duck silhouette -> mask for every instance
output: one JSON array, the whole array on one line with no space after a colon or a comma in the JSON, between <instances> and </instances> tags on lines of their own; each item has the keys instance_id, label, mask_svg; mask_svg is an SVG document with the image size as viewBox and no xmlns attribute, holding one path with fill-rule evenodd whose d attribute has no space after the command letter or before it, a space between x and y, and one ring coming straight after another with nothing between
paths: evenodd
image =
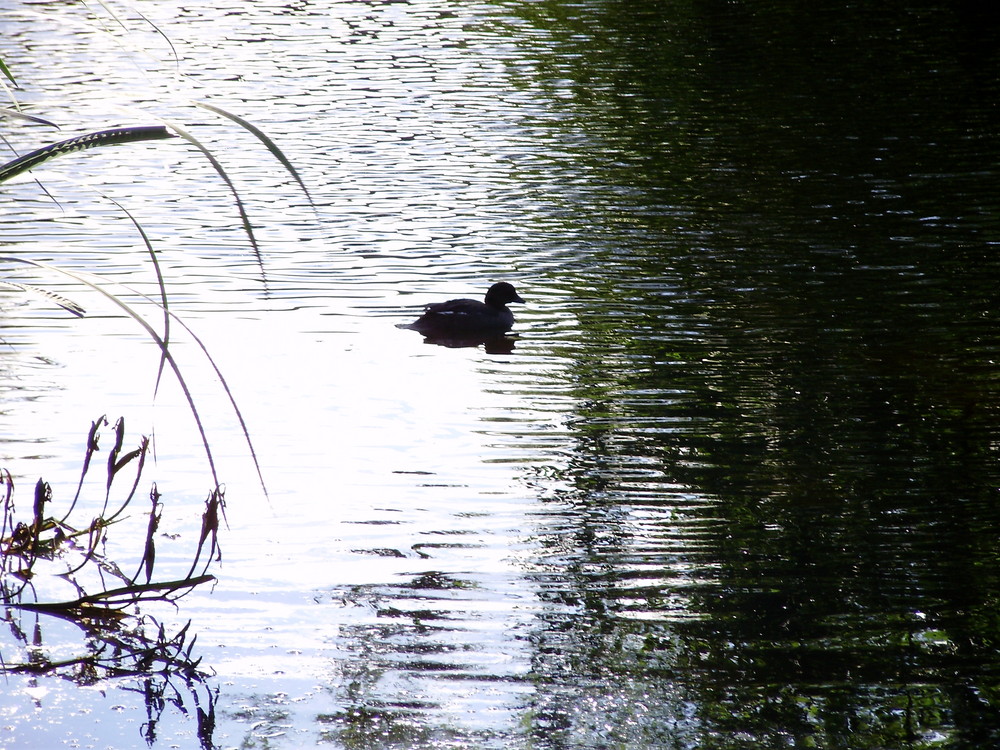
<instances>
[{"instance_id":1,"label":"duck silhouette","mask_svg":"<svg viewBox=\"0 0 1000 750\"><path fill-rule=\"evenodd\" d=\"M417 331L429 339L443 341L482 341L501 336L513 327L515 317L506 305L513 302L524 302L510 283L500 282L492 285L486 293L484 302L463 298L428 304L422 316L412 323L399 325L398 327Z\"/></svg>"}]
</instances>

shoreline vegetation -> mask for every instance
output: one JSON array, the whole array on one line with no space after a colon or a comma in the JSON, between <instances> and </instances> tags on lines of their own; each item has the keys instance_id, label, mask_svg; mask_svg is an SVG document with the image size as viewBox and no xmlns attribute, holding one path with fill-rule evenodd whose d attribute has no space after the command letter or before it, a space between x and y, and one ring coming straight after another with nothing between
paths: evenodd
<instances>
[{"instance_id":1,"label":"shoreline vegetation","mask_svg":"<svg viewBox=\"0 0 1000 750\"><path fill-rule=\"evenodd\" d=\"M198 537L185 558L191 560L185 574L157 569L157 543L184 544L184 535L168 534L160 528L165 501L152 481L145 510L139 510L150 439L143 435L135 448L127 449L124 417L112 424L104 415L91 423L77 489L70 502L54 496L53 488L41 478L35 485L29 509L18 509L12 470L0 465L0 498L3 504L0 532L0 598L17 653L0 653L0 673L58 676L85 687L125 677L142 686L148 715L142 731L148 744L155 740L157 720L166 706L174 705L197 716L197 734L203 747L213 747L215 690L206 682L211 673L194 653L196 639L189 622L175 632L141 610L144 604L163 601L174 605L194 588L216 581L209 568L220 559L219 527L225 516L224 486L217 475L210 442L199 416L196 401L170 351L174 323L198 344L218 378L242 430L265 497L266 488L248 428L232 393L205 345L170 307L169 281L162 273L152 238L125 205L102 195L130 218L156 273L159 300L88 273L73 271L12 252L0 255L3 265L27 265L70 278L73 283L93 290L145 330L160 352L157 386L168 366L183 391L209 465L212 487L204 503ZM104 128L48 143L0 164L0 183L30 173L43 193L58 203L36 175L50 160L104 147L179 138L193 146L227 186L247 240L266 280L260 247L243 199L219 158L182 124L143 112L161 124ZM16 93L20 86L14 72L0 59L0 84L11 106L0 108L0 121L8 128L14 124L62 130L60 126L19 104ZM188 101L188 105L214 114L250 133L280 163L313 205L308 189L292 163L263 131L238 115L211 103ZM80 639L75 655L54 657L45 640L47 618L57 618L78 628ZM36 294L78 318L87 314L76 302L41 286L0 277L0 287ZM102 432L111 427L114 444L107 452L104 481L94 481ZM126 550L135 570L124 572L125 562L108 551L110 547ZM142 311L151 308L160 321L155 327ZM94 496L94 487L105 487L103 498ZM133 535L115 539L116 545L108 545L112 535ZM95 19L95 26L103 26L107 19Z\"/></svg>"}]
</instances>

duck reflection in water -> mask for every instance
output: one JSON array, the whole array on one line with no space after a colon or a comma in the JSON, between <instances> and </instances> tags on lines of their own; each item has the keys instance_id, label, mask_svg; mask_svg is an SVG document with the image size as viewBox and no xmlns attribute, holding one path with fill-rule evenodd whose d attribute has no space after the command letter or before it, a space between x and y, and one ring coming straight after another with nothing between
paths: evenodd
<instances>
[{"instance_id":1,"label":"duck reflection in water","mask_svg":"<svg viewBox=\"0 0 1000 750\"><path fill-rule=\"evenodd\" d=\"M484 345L488 353L508 353L514 349L513 339L504 335L514 325L514 315L505 305L514 302L524 302L510 283L500 282L492 285L487 292L483 303L472 299L456 299L427 305L422 316L412 323L399 325L398 327L417 331L425 336L426 342L451 347L462 347Z\"/></svg>"}]
</instances>

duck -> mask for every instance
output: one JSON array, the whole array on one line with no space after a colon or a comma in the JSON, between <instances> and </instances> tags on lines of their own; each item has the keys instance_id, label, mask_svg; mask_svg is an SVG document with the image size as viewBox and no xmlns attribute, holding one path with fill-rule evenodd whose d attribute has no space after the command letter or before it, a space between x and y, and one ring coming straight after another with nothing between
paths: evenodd
<instances>
[{"instance_id":1,"label":"duck","mask_svg":"<svg viewBox=\"0 0 1000 750\"><path fill-rule=\"evenodd\" d=\"M426 337L436 339L464 339L479 338L484 339L504 334L514 326L514 314L505 306L510 303L524 303L512 284L504 281L493 284L487 291L484 302L463 298L428 304L422 316L412 323L398 326L417 331Z\"/></svg>"}]
</instances>

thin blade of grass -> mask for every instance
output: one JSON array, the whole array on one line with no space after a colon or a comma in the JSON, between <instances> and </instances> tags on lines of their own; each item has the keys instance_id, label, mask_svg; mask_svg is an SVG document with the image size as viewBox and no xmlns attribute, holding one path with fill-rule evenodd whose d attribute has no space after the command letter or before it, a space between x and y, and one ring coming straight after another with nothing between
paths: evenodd
<instances>
[{"instance_id":1,"label":"thin blade of grass","mask_svg":"<svg viewBox=\"0 0 1000 750\"><path fill-rule=\"evenodd\" d=\"M106 145L116 145L130 142L170 138L174 135L164 126L133 126L92 132L48 145L31 152L0 166L0 183L24 172L30 170L51 159L63 155Z\"/></svg>"},{"instance_id":2,"label":"thin blade of grass","mask_svg":"<svg viewBox=\"0 0 1000 750\"><path fill-rule=\"evenodd\" d=\"M158 34L162 37L169 47L175 64L175 70L180 71L180 60L175 46L172 41L162 29L148 17L138 10L134 6L131 10L135 13Z\"/></svg>"},{"instance_id":3,"label":"thin blade of grass","mask_svg":"<svg viewBox=\"0 0 1000 750\"><path fill-rule=\"evenodd\" d=\"M170 318L167 294L165 288L165 282L162 271L148 235L131 212L120 203L109 196L104 196L110 201L116 205L132 222L139 234L146 248L153 265L160 293L160 302L164 315L162 337L165 345L169 346L170 338ZM154 395L157 393L165 365L165 358L162 351L154 389Z\"/></svg>"},{"instance_id":4,"label":"thin blade of grass","mask_svg":"<svg viewBox=\"0 0 1000 750\"><path fill-rule=\"evenodd\" d=\"M183 393L196 424L206 455L215 486L220 486L214 459L200 414L195 404L193 396L179 366L163 340L147 321L125 302L89 278L89 273L70 271L35 260L10 256L0 256L0 261L24 263L56 272L73 279L96 291L122 310L131 318L141 326L160 348L166 358Z\"/></svg>"},{"instance_id":5,"label":"thin blade of grass","mask_svg":"<svg viewBox=\"0 0 1000 750\"><path fill-rule=\"evenodd\" d=\"M7 65L6 65L2 59L0 59L0 70L12 84L16 87L18 86L17 82Z\"/></svg>"},{"instance_id":6,"label":"thin blade of grass","mask_svg":"<svg viewBox=\"0 0 1000 750\"><path fill-rule=\"evenodd\" d=\"M86 311L78 304L68 299L46 289L16 282L0 280L0 287L10 288L43 296L74 315L78 317L83 317Z\"/></svg>"},{"instance_id":7,"label":"thin blade of grass","mask_svg":"<svg viewBox=\"0 0 1000 750\"><path fill-rule=\"evenodd\" d=\"M118 18L113 9L102 0L98 0L98 4L122 30L127 32L128 30L127 26ZM100 21L104 27L105 31L109 31L97 14L91 10L85 0L81 0L82 5L90 10L92 16L96 21Z\"/></svg>"},{"instance_id":8,"label":"thin blade of grass","mask_svg":"<svg viewBox=\"0 0 1000 750\"><path fill-rule=\"evenodd\" d=\"M192 101L194 105L201 107L228 119L238 124L256 137L285 168L295 180L309 201L310 205L315 209L315 204L304 182L290 161L272 139L259 128L240 116L214 105L199 101Z\"/></svg>"},{"instance_id":9,"label":"thin blade of grass","mask_svg":"<svg viewBox=\"0 0 1000 750\"><path fill-rule=\"evenodd\" d=\"M37 116L31 115L19 110L4 108L0 108L0 114L15 119L23 120L35 124L45 125L57 129L61 129L56 123Z\"/></svg>"},{"instance_id":10,"label":"thin blade of grass","mask_svg":"<svg viewBox=\"0 0 1000 750\"><path fill-rule=\"evenodd\" d=\"M269 494L265 483L255 449L249 434L249 430L242 413L238 406L226 379L202 340L181 318L170 312L171 317L175 320L196 343L211 366L223 389L238 420L257 473L260 484L265 496L269 498ZM134 290L130 290L152 303L156 305L156 302Z\"/></svg>"},{"instance_id":11,"label":"thin blade of grass","mask_svg":"<svg viewBox=\"0 0 1000 750\"><path fill-rule=\"evenodd\" d=\"M201 142L185 129L173 122L165 120L170 128L201 151L228 187L234 198L242 223L258 262L262 267L262 258L259 246L242 199L226 171L216 157Z\"/></svg>"},{"instance_id":12,"label":"thin blade of grass","mask_svg":"<svg viewBox=\"0 0 1000 750\"><path fill-rule=\"evenodd\" d=\"M181 326L197 345L211 366L229 401L231 407L238 421L257 473L260 484L265 496L269 498L269 495L255 449L249 434L249 430L247 424L224 375L203 341L181 318L169 310L169 315L177 324ZM124 286L127 290L154 305L159 304L146 295L130 287Z\"/></svg>"},{"instance_id":13,"label":"thin blade of grass","mask_svg":"<svg viewBox=\"0 0 1000 750\"><path fill-rule=\"evenodd\" d=\"M179 58L175 46L166 34L152 21L134 6L127 8L148 25L158 34L164 39L169 46L175 63L175 67L179 70L180 65ZM131 34L131 29L120 19L111 6L102 0L98 0L98 3L102 8L126 34ZM95 13L91 11L96 21L100 20ZM111 34L111 30L105 26L105 31ZM85 1L83 6L87 7Z\"/></svg>"}]
</instances>

